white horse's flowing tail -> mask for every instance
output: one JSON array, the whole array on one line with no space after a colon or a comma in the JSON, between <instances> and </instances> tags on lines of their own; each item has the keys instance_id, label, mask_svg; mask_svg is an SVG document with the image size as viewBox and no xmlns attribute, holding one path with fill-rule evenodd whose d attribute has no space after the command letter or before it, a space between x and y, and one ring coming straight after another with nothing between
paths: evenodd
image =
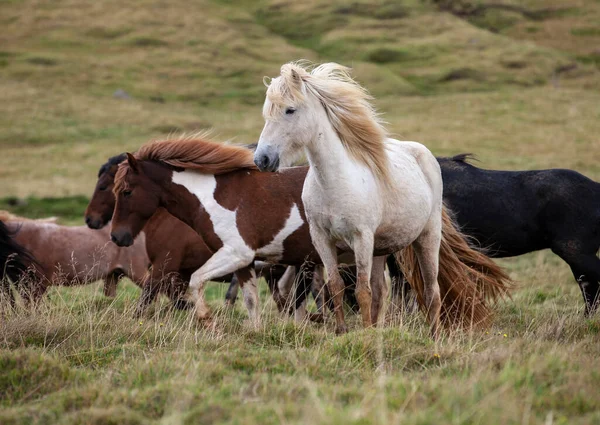
<instances>
[{"instance_id":1,"label":"white horse's flowing tail","mask_svg":"<svg viewBox=\"0 0 600 425\"><path fill-rule=\"evenodd\" d=\"M486 301L495 301L502 298L508 297L514 283L501 267L483 253L472 248L467 241L467 237L458 230L444 205L442 212L442 237L439 258L439 269L438 280L442 302L441 319L445 326L456 326L467 327L488 325L492 314ZM424 282L414 249L410 246L395 255L411 287L416 293L418 302L421 310L425 311Z\"/></svg>"}]
</instances>

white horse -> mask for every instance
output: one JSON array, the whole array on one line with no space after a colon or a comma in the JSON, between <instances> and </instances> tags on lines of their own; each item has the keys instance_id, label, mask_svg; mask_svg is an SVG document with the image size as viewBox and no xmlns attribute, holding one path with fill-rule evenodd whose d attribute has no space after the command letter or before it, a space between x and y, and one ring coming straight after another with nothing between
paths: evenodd
<instances>
[{"instance_id":1,"label":"white horse","mask_svg":"<svg viewBox=\"0 0 600 425\"><path fill-rule=\"evenodd\" d=\"M338 269L337 248L354 251L357 270L356 294L365 327L371 325L371 289L369 280L373 256L394 253L412 245L416 254L422 278L420 290L424 296L421 303L428 316L433 337L438 335L442 302L438 280L442 228L453 223L443 213L441 172L436 158L424 145L413 142L403 142L388 138L386 130L370 102L372 97L350 77L349 68L333 63L322 64L311 71L296 62L282 65L281 75L269 82L263 110L265 122L254 158L260 170L274 171L292 162L299 153L305 152L311 167L304 184L302 196L313 242L326 268L331 292L334 296L337 333L346 332L342 303L343 285ZM458 294L465 302L473 304L474 294ZM455 257L446 260L450 267L463 267ZM457 284L445 282L449 286Z\"/></svg>"}]
</instances>

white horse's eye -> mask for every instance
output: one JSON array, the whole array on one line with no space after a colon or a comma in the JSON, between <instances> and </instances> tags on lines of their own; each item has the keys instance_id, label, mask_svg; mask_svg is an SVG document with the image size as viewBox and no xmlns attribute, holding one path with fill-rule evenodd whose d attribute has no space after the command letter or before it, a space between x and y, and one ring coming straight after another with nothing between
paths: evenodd
<instances>
[{"instance_id":1,"label":"white horse's eye","mask_svg":"<svg viewBox=\"0 0 600 425\"><path fill-rule=\"evenodd\" d=\"M286 115L290 115L292 114L297 110L294 108L287 108L285 111Z\"/></svg>"}]
</instances>

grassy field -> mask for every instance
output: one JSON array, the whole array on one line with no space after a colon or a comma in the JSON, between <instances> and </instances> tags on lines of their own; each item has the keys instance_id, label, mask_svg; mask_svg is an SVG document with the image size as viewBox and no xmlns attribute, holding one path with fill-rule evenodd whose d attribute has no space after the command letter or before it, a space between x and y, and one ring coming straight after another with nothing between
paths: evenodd
<instances>
[{"instance_id":1,"label":"grassy field","mask_svg":"<svg viewBox=\"0 0 600 425\"><path fill-rule=\"evenodd\" d=\"M433 1L354 1L142 0L127 3L107 0L93 2L14 0L0 2L0 207L29 217L58 216L63 223L83 224L82 213L94 186L97 170L106 158L155 138L214 127L217 139L255 142L262 127L263 75L276 76L281 64L291 60L338 61L353 67L358 80L371 90L395 137L423 142L438 156L473 151L487 168L524 169L555 167L574 169L600 181L600 2L593 0L503 0L524 11L493 8L471 16L441 12ZM274 307L263 292L263 326L255 331L245 323L246 313L241 305L230 311L221 309L224 287L214 284L209 293L216 320L207 328L197 325L187 312L172 312L164 299L142 320L132 318L139 289L123 282L115 301L102 297L100 286L52 289L38 310L0 311L0 424L269 423L446 424L600 424L600 368L600 316L583 319L583 300L567 266L547 251L502 261L519 285L513 299L499 304L493 328L483 332L447 334L437 346L430 339L422 316L392 316L383 330L360 330L357 318L351 318L352 333L338 338L333 333L333 324L298 326L276 315ZM473 1L484 5L499 2Z\"/></svg>"}]
</instances>

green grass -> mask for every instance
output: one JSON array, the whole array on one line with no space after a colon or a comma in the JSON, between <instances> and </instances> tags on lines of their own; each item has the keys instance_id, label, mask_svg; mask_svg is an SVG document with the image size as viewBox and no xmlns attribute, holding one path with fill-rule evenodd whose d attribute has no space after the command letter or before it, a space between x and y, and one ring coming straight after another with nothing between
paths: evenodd
<instances>
[{"instance_id":1,"label":"green grass","mask_svg":"<svg viewBox=\"0 0 600 425\"><path fill-rule=\"evenodd\" d=\"M62 224L82 224L85 210L90 200L84 196L78 195L69 197L55 198L47 197L43 198L33 197L28 197L24 199L13 197L4 198L0 199L0 210L6 210L16 215L31 218L38 218L57 217Z\"/></svg>"},{"instance_id":2,"label":"green grass","mask_svg":"<svg viewBox=\"0 0 600 425\"><path fill-rule=\"evenodd\" d=\"M132 315L139 289L123 281L115 300L104 299L99 285L51 290L45 302L34 311L5 311L0 328L0 398L2 423L111 423L116 420L137 423L307 423L485 423L492 424L515 423L543 424L552 416L553 423L586 424L599 420L600 398L595 390L599 376L593 367L600 341L600 319L583 320L579 292L566 269L544 253L506 262L513 272L525 269L525 276L536 276L515 294L514 300L500 304L494 328L480 332L447 334L437 346L430 339L422 316L398 316L383 330L360 330L357 316L349 318L353 333L340 337L334 336L332 319L325 326L308 324L300 326L279 317L261 289L263 325L256 331L249 326L241 304L231 311L221 308L225 285L212 283L207 294L215 314L210 326L197 325L189 312L171 311L165 298L144 317L136 320Z\"/></svg>"},{"instance_id":3,"label":"green grass","mask_svg":"<svg viewBox=\"0 0 600 425\"><path fill-rule=\"evenodd\" d=\"M0 94L0 208L29 217L58 216L61 224L82 224L83 211L94 188L98 167L110 156L135 149L150 139L213 127L216 139L255 142L262 128L263 75L276 76L282 63L292 60L338 61L354 67L356 78L370 90L394 137L424 142L437 156L473 151L483 167L507 169L572 168L600 181L600 62L598 54L600 3L594 0L504 0L540 13L533 18L495 9L474 18L441 13L430 1L350 1L214 0L124 3L111 0L84 3L64 0L43 3L21 0L0 3ZM384 330L361 330L357 316L349 318L352 334L335 338L331 319L324 325L298 325L277 316L262 286L263 324L258 331L247 326L244 308L221 309L225 286L212 284L207 292L216 318L209 328L195 323L189 312L170 311L164 298L140 320L132 318L139 290L129 282L121 283L116 300L103 298L100 284L71 288L53 288L37 310L0 311L0 424L220 423L243 424L295 423L360 424L600 424L597 361L600 354L600 318L582 319L582 298L566 264L545 251L502 262L520 285L512 300L498 305L493 327L485 332L447 334L437 347L430 339L422 316L393 316ZM112 96L119 89L129 94L127 100Z\"/></svg>"}]
</instances>

